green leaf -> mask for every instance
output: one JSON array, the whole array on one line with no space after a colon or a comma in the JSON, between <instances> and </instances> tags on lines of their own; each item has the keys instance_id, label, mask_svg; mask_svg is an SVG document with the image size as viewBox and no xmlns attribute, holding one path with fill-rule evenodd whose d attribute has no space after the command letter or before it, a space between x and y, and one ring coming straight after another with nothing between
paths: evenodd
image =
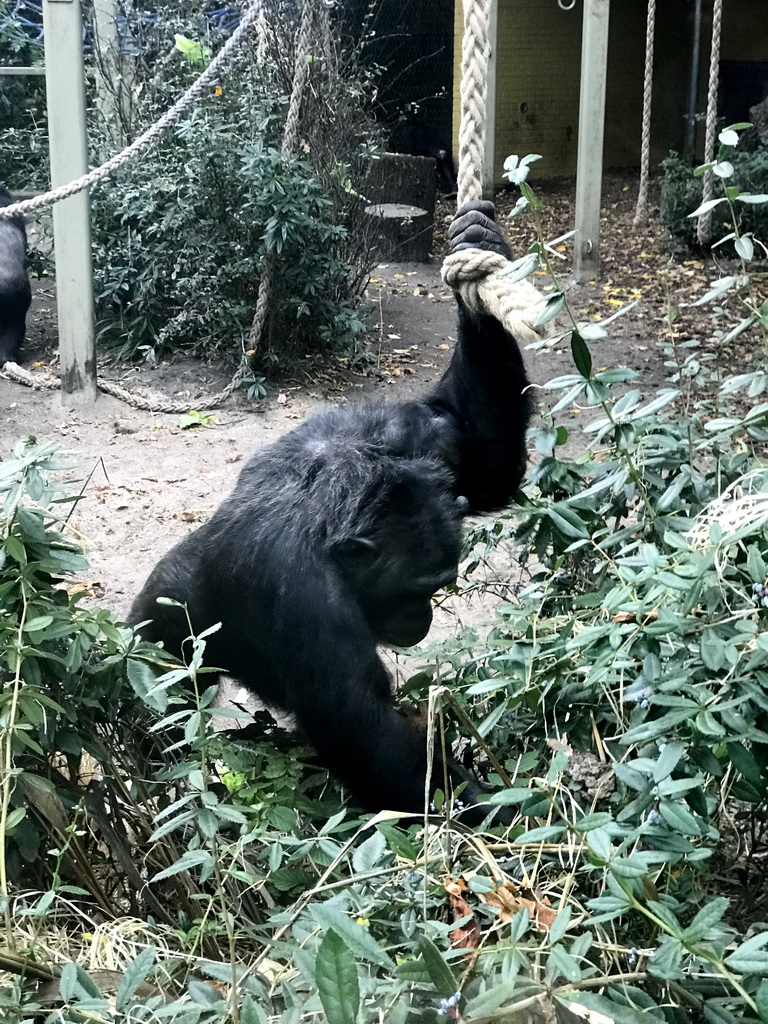
<instances>
[{"instance_id":1,"label":"green leaf","mask_svg":"<svg viewBox=\"0 0 768 1024\"><path fill-rule=\"evenodd\" d=\"M685 950L679 940L666 936L662 941L648 963L648 970L650 974L663 979L675 979L684 977L680 967Z\"/></svg>"},{"instance_id":2,"label":"green leaf","mask_svg":"<svg viewBox=\"0 0 768 1024\"><path fill-rule=\"evenodd\" d=\"M552 840L560 838L565 830L564 826L543 826L524 832L515 839L515 844L524 844L535 843Z\"/></svg>"},{"instance_id":3,"label":"green leaf","mask_svg":"<svg viewBox=\"0 0 768 1024\"><path fill-rule=\"evenodd\" d=\"M709 930L720 922L729 905L730 901L722 896L711 900L700 910L682 934L683 941L687 944L694 943L705 937Z\"/></svg>"},{"instance_id":4,"label":"green leaf","mask_svg":"<svg viewBox=\"0 0 768 1024\"><path fill-rule=\"evenodd\" d=\"M725 663L726 653L726 644L718 635L714 629L704 629L700 643L700 652L702 660L705 666L712 671L716 672L720 670Z\"/></svg>"},{"instance_id":5,"label":"green leaf","mask_svg":"<svg viewBox=\"0 0 768 1024\"><path fill-rule=\"evenodd\" d=\"M685 751L685 746L681 743L668 743L661 751L653 770L653 780L657 784L667 778L678 764Z\"/></svg>"},{"instance_id":6,"label":"green leaf","mask_svg":"<svg viewBox=\"0 0 768 1024\"><path fill-rule=\"evenodd\" d=\"M737 1016L725 1007L722 1001L717 1001L713 999L707 999L703 1007L704 1020L709 1024L743 1024L745 1017L741 1013ZM750 1021L753 1018L745 1018ZM726 1000L732 1003L731 999Z\"/></svg>"},{"instance_id":7,"label":"green leaf","mask_svg":"<svg viewBox=\"0 0 768 1024\"><path fill-rule=\"evenodd\" d=\"M648 874L648 864L641 858L637 856L631 856L629 857L617 857L609 862L609 869L616 877L623 878L641 878Z\"/></svg>"},{"instance_id":8,"label":"green leaf","mask_svg":"<svg viewBox=\"0 0 768 1024\"><path fill-rule=\"evenodd\" d=\"M346 915L337 907L328 903L321 903L311 906L311 913L322 927L326 930L334 930L341 936L356 956L369 962L377 964L389 970L394 969L394 963L387 953L381 948L369 932Z\"/></svg>"},{"instance_id":9,"label":"green leaf","mask_svg":"<svg viewBox=\"0 0 768 1024\"><path fill-rule=\"evenodd\" d=\"M576 960L560 945L555 945L551 950L547 963L547 969L551 978L562 977L571 982L577 982L581 980L582 972Z\"/></svg>"},{"instance_id":10,"label":"green leaf","mask_svg":"<svg viewBox=\"0 0 768 1024\"><path fill-rule=\"evenodd\" d=\"M385 836L380 832L375 830L355 851L352 858L353 869L357 873L364 873L373 869L387 852L387 844Z\"/></svg>"},{"instance_id":11,"label":"green leaf","mask_svg":"<svg viewBox=\"0 0 768 1024\"><path fill-rule=\"evenodd\" d=\"M754 256L754 243L748 234L735 239L733 244L738 255L745 261L751 261Z\"/></svg>"},{"instance_id":12,"label":"green leaf","mask_svg":"<svg viewBox=\"0 0 768 1024\"><path fill-rule=\"evenodd\" d=\"M152 709L160 714L164 714L168 706L168 695L165 689L161 689L151 692L157 681L157 676L147 662L134 658L127 658L126 669L128 680L136 695Z\"/></svg>"},{"instance_id":13,"label":"green leaf","mask_svg":"<svg viewBox=\"0 0 768 1024\"><path fill-rule=\"evenodd\" d=\"M702 203L698 208L688 215L691 218L700 216L712 210L721 203L725 201L724 197L708 200Z\"/></svg>"},{"instance_id":14,"label":"green leaf","mask_svg":"<svg viewBox=\"0 0 768 1024\"><path fill-rule=\"evenodd\" d=\"M191 851L187 851L175 862L170 866L153 876L152 883L172 876L184 871L200 866L209 867L212 863L212 855L206 850L195 850Z\"/></svg>"},{"instance_id":15,"label":"green leaf","mask_svg":"<svg viewBox=\"0 0 768 1024\"><path fill-rule=\"evenodd\" d=\"M574 510L563 503L559 502L547 509L547 515L560 531L568 537L575 539L589 538L589 533L585 524Z\"/></svg>"},{"instance_id":16,"label":"green leaf","mask_svg":"<svg viewBox=\"0 0 768 1024\"><path fill-rule=\"evenodd\" d=\"M748 939L723 961L729 968L741 974L755 974L761 976L768 976L768 952L764 948L768 943L768 930Z\"/></svg>"},{"instance_id":17,"label":"green leaf","mask_svg":"<svg viewBox=\"0 0 768 1024\"><path fill-rule=\"evenodd\" d=\"M664 820L675 830L686 835L702 835L702 829L693 815L683 804L661 800L659 804L659 812Z\"/></svg>"},{"instance_id":18,"label":"green leaf","mask_svg":"<svg viewBox=\"0 0 768 1024\"><path fill-rule=\"evenodd\" d=\"M37 616L24 623L24 631L29 632L40 632L44 630L54 622L53 617L49 615L44 615L40 616Z\"/></svg>"},{"instance_id":19,"label":"green leaf","mask_svg":"<svg viewBox=\"0 0 768 1024\"><path fill-rule=\"evenodd\" d=\"M552 945L561 941L565 935L572 916L572 909L571 905L567 905L558 913L549 930L549 940Z\"/></svg>"},{"instance_id":20,"label":"green leaf","mask_svg":"<svg viewBox=\"0 0 768 1024\"><path fill-rule=\"evenodd\" d=\"M760 769L751 752L740 743L735 741L726 744L727 753L732 765L740 772L743 777L756 784L760 784L762 778Z\"/></svg>"},{"instance_id":21,"label":"green leaf","mask_svg":"<svg viewBox=\"0 0 768 1024\"><path fill-rule=\"evenodd\" d=\"M155 947L149 946L140 952L138 956L131 962L125 970L116 994L115 1008L119 1012L123 1012L129 1009L130 1002L139 987L147 978L154 964L156 955Z\"/></svg>"},{"instance_id":22,"label":"green leaf","mask_svg":"<svg viewBox=\"0 0 768 1024\"><path fill-rule=\"evenodd\" d=\"M193 1002L200 1006L207 1007L213 1006L223 1001L222 995L211 985L196 978L192 977L188 981L187 987L189 995Z\"/></svg>"},{"instance_id":23,"label":"green leaf","mask_svg":"<svg viewBox=\"0 0 768 1024\"><path fill-rule=\"evenodd\" d=\"M456 992L457 984L453 973L435 944L425 935L420 935L418 945L426 969L435 988L443 998L450 998Z\"/></svg>"},{"instance_id":24,"label":"green leaf","mask_svg":"<svg viewBox=\"0 0 768 1024\"><path fill-rule=\"evenodd\" d=\"M612 824L613 818L608 812L595 812L584 816L576 821L572 827L574 831L583 833Z\"/></svg>"},{"instance_id":25,"label":"green leaf","mask_svg":"<svg viewBox=\"0 0 768 1024\"><path fill-rule=\"evenodd\" d=\"M592 370L592 358L588 346L582 337L577 331L573 331L571 337L571 350L573 359L577 369L584 379L590 379Z\"/></svg>"},{"instance_id":26,"label":"green leaf","mask_svg":"<svg viewBox=\"0 0 768 1024\"><path fill-rule=\"evenodd\" d=\"M561 292L556 292L549 296L545 305L535 322L536 326L544 325L553 319L560 313L564 306L565 302L565 295Z\"/></svg>"},{"instance_id":27,"label":"green leaf","mask_svg":"<svg viewBox=\"0 0 768 1024\"><path fill-rule=\"evenodd\" d=\"M758 1012L761 1022L768 1022L768 982L764 981L759 985L754 997Z\"/></svg>"},{"instance_id":28,"label":"green leaf","mask_svg":"<svg viewBox=\"0 0 768 1024\"><path fill-rule=\"evenodd\" d=\"M350 949L341 937L332 929L327 931L318 947L315 964L315 977L319 997L329 1024L353 1024L357 1020L360 1008L360 995L356 964Z\"/></svg>"},{"instance_id":29,"label":"green leaf","mask_svg":"<svg viewBox=\"0 0 768 1024\"><path fill-rule=\"evenodd\" d=\"M488 987L468 1002L465 1009L467 1020L474 1020L493 1013L508 1003L513 1003L520 998L519 993L521 982L519 978L511 981L496 983L488 982Z\"/></svg>"},{"instance_id":30,"label":"green leaf","mask_svg":"<svg viewBox=\"0 0 768 1024\"><path fill-rule=\"evenodd\" d=\"M728 161L720 161L712 165L712 172L719 178L724 179L732 177L734 173L734 169L733 164Z\"/></svg>"}]
</instances>

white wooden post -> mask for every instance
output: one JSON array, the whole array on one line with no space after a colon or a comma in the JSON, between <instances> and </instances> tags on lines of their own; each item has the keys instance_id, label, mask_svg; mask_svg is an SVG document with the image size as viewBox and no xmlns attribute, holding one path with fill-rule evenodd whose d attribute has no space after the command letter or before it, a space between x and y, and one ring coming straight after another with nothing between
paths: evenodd
<instances>
[{"instance_id":1,"label":"white wooden post","mask_svg":"<svg viewBox=\"0 0 768 1024\"><path fill-rule=\"evenodd\" d=\"M496 88L497 64L498 0L490 0L488 32L488 40L489 54L487 70L487 90L484 146L483 197L493 201L495 190L496 162L495 148L496 124Z\"/></svg>"},{"instance_id":2,"label":"white wooden post","mask_svg":"<svg viewBox=\"0 0 768 1024\"><path fill-rule=\"evenodd\" d=\"M601 196L607 66L610 0L584 0L580 90L575 221L576 237L574 276L577 281L594 278L599 274L599 225Z\"/></svg>"},{"instance_id":3,"label":"white wooden post","mask_svg":"<svg viewBox=\"0 0 768 1024\"><path fill-rule=\"evenodd\" d=\"M68 407L92 403L97 397L96 377L95 336L89 196L86 191L56 203L53 208L54 240L62 403ZM88 169L84 75L80 0L43 0L46 82L52 188L56 188L86 173Z\"/></svg>"}]
</instances>

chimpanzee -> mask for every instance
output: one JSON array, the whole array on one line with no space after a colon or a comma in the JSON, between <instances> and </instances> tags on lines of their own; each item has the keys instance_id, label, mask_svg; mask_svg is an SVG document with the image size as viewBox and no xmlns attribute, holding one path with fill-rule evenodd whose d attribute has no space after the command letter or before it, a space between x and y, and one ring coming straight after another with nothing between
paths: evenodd
<instances>
[{"instance_id":1,"label":"chimpanzee","mask_svg":"<svg viewBox=\"0 0 768 1024\"><path fill-rule=\"evenodd\" d=\"M438 190L444 194L452 194L456 192L457 186L455 169L450 147L444 137L436 130L427 126L400 125L393 133L391 143L394 152L436 159L436 179Z\"/></svg>"},{"instance_id":2,"label":"chimpanzee","mask_svg":"<svg viewBox=\"0 0 768 1024\"><path fill-rule=\"evenodd\" d=\"M525 432L532 411L527 379L517 342L494 318L469 311L459 298L458 343L447 371L434 389L421 399L323 412L254 455L243 469L235 489L207 522L170 551L154 569L130 611L129 622L142 625L141 634L180 655L189 631L184 610L155 602L162 595L185 604L196 633L220 622L222 628L208 637L207 661L233 676L267 703L292 713L324 763L341 778L364 806L418 812L425 802L426 737L392 707L389 677L377 654L376 643L406 647L422 641L431 626L433 594L456 579L461 543L461 521L466 515L503 509L512 499L525 470ZM472 202L459 211L449 230L453 251L475 246L509 255L490 202ZM459 800L466 805L481 801L484 790L452 762L445 765L438 754L433 765L432 788L467 782ZM484 820L489 806L467 810L463 819L474 825Z\"/></svg>"},{"instance_id":3,"label":"chimpanzee","mask_svg":"<svg viewBox=\"0 0 768 1024\"><path fill-rule=\"evenodd\" d=\"M22 216L15 216L10 219L0 220L0 367L8 361L17 362L25 334L25 317L31 302L31 288L26 267L26 232ZM0 185L0 207L11 206L14 201L7 189Z\"/></svg>"}]
</instances>

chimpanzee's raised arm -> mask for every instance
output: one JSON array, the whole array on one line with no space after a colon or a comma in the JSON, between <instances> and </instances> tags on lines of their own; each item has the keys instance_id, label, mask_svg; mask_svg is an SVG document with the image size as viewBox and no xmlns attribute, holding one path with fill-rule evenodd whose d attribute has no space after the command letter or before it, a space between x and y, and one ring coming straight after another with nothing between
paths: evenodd
<instances>
[{"instance_id":1,"label":"chimpanzee's raised arm","mask_svg":"<svg viewBox=\"0 0 768 1024\"><path fill-rule=\"evenodd\" d=\"M517 341L495 318L470 311L458 296L458 341L450 366L440 382L426 400L429 405L450 414L454 424L458 461L455 467L457 493L468 498L471 512L485 512L499 510L509 504L523 478L526 461L525 437L533 406L528 389L529 383ZM458 211L449 231L452 253L469 248L478 248L509 256L509 247L494 217L494 205L489 202L478 201L467 204Z\"/></svg>"}]
</instances>

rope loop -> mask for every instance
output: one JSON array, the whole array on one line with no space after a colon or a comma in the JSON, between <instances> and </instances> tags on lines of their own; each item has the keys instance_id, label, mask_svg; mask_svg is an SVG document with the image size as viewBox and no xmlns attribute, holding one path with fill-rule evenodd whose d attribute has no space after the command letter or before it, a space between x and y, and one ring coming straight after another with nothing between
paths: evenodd
<instances>
[{"instance_id":1,"label":"rope loop","mask_svg":"<svg viewBox=\"0 0 768 1024\"><path fill-rule=\"evenodd\" d=\"M512 283L504 272L511 262L499 254L478 249L468 249L450 254L443 263L442 276L445 284L458 293L466 306L474 312L492 316L503 324L505 328L520 343L529 344L547 337L549 333L548 325L538 325L536 321L546 305L545 297L526 279Z\"/></svg>"}]
</instances>

